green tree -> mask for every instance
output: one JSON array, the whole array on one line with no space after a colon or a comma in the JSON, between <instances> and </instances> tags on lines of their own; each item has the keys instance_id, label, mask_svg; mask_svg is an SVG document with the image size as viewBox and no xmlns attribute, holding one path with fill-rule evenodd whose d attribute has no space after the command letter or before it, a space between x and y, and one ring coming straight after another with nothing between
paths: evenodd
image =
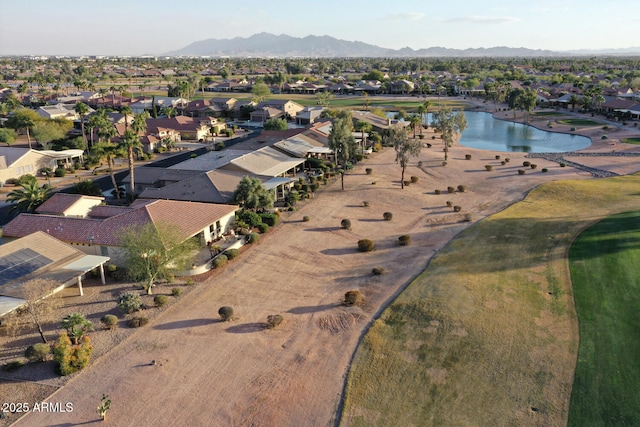
<instances>
[{"instance_id":1,"label":"green tree","mask_svg":"<svg viewBox=\"0 0 640 427\"><path fill-rule=\"evenodd\" d=\"M7 127L14 129L17 131L21 130L25 130L27 137L30 150L32 148L31 139L31 131L37 123L43 119L34 111L26 108L21 108L14 113L14 115L9 118L6 123Z\"/></svg>"},{"instance_id":2,"label":"green tree","mask_svg":"<svg viewBox=\"0 0 640 427\"><path fill-rule=\"evenodd\" d=\"M57 140L63 139L66 133L63 128L53 121L51 120L39 120L33 128L32 135L36 141L45 146L52 141Z\"/></svg>"},{"instance_id":3,"label":"green tree","mask_svg":"<svg viewBox=\"0 0 640 427\"><path fill-rule=\"evenodd\" d=\"M318 104L326 108L328 108L330 104L331 101L334 97L333 93L332 93L328 91L322 91L317 93L317 100Z\"/></svg>"},{"instance_id":4,"label":"green tree","mask_svg":"<svg viewBox=\"0 0 640 427\"><path fill-rule=\"evenodd\" d=\"M432 125L441 135L444 145L445 161L448 160L448 150L454 142L455 137L461 133L466 129L467 125L466 118L463 111L453 112L449 107L444 107L432 114Z\"/></svg>"},{"instance_id":5,"label":"green tree","mask_svg":"<svg viewBox=\"0 0 640 427\"><path fill-rule=\"evenodd\" d=\"M286 120L284 118L280 119L276 118L270 118L264 122L264 130L278 130L282 131L288 129L288 125Z\"/></svg>"},{"instance_id":6,"label":"green tree","mask_svg":"<svg viewBox=\"0 0 640 427\"><path fill-rule=\"evenodd\" d=\"M133 226L123 229L118 236L120 244L124 251L125 264L127 268L127 274L133 280L143 282L143 287L148 294L153 294L152 290L158 280L168 278L178 271L184 270L190 265L193 253L197 248L197 242L192 239L183 240L178 234L174 225L149 222L145 224Z\"/></svg>"},{"instance_id":7,"label":"green tree","mask_svg":"<svg viewBox=\"0 0 640 427\"><path fill-rule=\"evenodd\" d=\"M54 361L56 362L58 371L63 376L69 375L78 371L88 366L93 349L91 342L88 336L84 337L80 345L72 345L70 340L66 332L62 332L59 336L58 340L54 348Z\"/></svg>"},{"instance_id":8,"label":"green tree","mask_svg":"<svg viewBox=\"0 0 640 427\"><path fill-rule=\"evenodd\" d=\"M17 134L16 134L15 130L7 128L0 128L0 142L2 143L6 143L8 147L9 146L15 142L17 138Z\"/></svg>"},{"instance_id":9,"label":"green tree","mask_svg":"<svg viewBox=\"0 0 640 427\"><path fill-rule=\"evenodd\" d=\"M329 135L329 147L333 152L337 161L342 165L341 180L341 187L344 192L344 175L346 171L348 161L352 158L355 153L355 139L352 134L353 126L350 111L345 116L334 119L332 124L332 128Z\"/></svg>"},{"instance_id":10,"label":"green tree","mask_svg":"<svg viewBox=\"0 0 640 427\"><path fill-rule=\"evenodd\" d=\"M74 345L78 345L80 339L82 339L86 333L86 332L94 330L94 326L92 322L86 319L85 316L79 313L75 312L68 315L61 321L60 327L66 330L69 338L73 340Z\"/></svg>"},{"instance_id":11,"label":"green tree","mask_svg":"<svg viewBox=\"0 0 640 427\"><path fill-rule=\"evenodd\" d=\"M98 184L94 181L86 179L82 179L74 184L69 188L68 193L73 194L79 194L91 196L102 196L102 191Z\"/></svg>"},{"instance_id":12,"label":"green tree","mask_svg":"<svg viewBox=\"0 0 640 427\"><path fill-rule=\"evenodd\" d=\"M43 342L47 344L48 342L43 329L43 325L50 315L56 308L60 306L60 299L52 292L59 287L60 283L50 279L35 278L28 281L21 285L25 301L21 308L28 315L31 322L36 328Z\"/></svg>"},{"instance_id":13,"label":"green tree","mask_svg":"<svg viewBox=\"0 0 640 427\"><path fill-rule=\"evenodd\" d=\"M142 153L142 144L140 140L140 135L146 133L146 119L150 117L146 111L135 116L132 124L131 125L131 129L127 129L121 142L121 146L126 150L127 154L130 179L130 198L135 198L134 163L134 156L135 152Z\"/></svg>"},{"instance_id":14,"label":"green tree","mask_svg":"<svg viewBox=\"0 0 640 427\"><path fill-rule=\"evenodd\" d=\"M273 193L265 188L261 181L257 178L248 176L244 176L239 183L234 193L233 197L234 203L238 203L243 209L254 210L252 211L269 209L273 207L274 197Z\"/></svg>"},{"instance_id":15,"label":"green tree","mask_svg":"<svg viewBox=\"0 0 640 427\"><path fill-rule=\"evenodd\" d=\"M369 123L363 120L358 120L355 125L355 130L361 132L361 137L362 147L360 147L364 150L366 139L365 133L366 134L368 134L372 129L372 125Z\"/></svg>"},{"instance_id":16,"label":"green tree","mask_svg":"<svg viewBox=\"0 0 640 427\"><path fill-rule=\"evenodd\" d=\"M162 107L160 111L160 114L165 116L168 118L172 118L170 117L176 116L176 109L172 106L164 106L166 107Z\"/></svg>"},{"instance_id":17,"label":"green tree","mask_svg":"<svg viewBox=\"0 0 640 427\"><path fill-rule=\"evenodd\" d=\"M580 97L579 98L576 94L572 94L569 99L569 104L573 105L572 106L572 109L575 109L576 104L578 104Z\"/></svg>"},{"instance_id":18,"label":"green tree","mask_svg":"<svg viewBox=\"0 0 640 427\"><path fill-rule=\"evenodd\" d=\"M89 107L85 104L81 102L77 102L74 108L75 112L80 116L82 137L85 143L86 145L87 143L87 139L85 129L85 119L89 112Z\"/></svg>"},{"instance_id":19,"label":"green tree","mask_svg":"<svg viewBox=\"0 0 640 427\"><path fill-rule=\"evenodd\" d=\"M413 137L415 140L418 127L421 127L422 117L420 114L412 114L409 119L410 125L413 131Z\"/></svg>"},{"instance_id":20,"label":"green tree","mask_svg":"<svg viewBox=\"0 0 640 427\"><path fill-rule=\"evenodd\" d=\"M46 201L52 194L52 188L47 185L40 186L36 180L32 180L23 182L22 189L14 189L9 193L7 198L9 202L13 204L9 211L13 213L30 213L34 212L36 208Z\"/></svg>"},{"instance_id":21,"label":"green tree","mask_svg":"<svg viewBox=\"0 0 640 427\"><path fill-rule=\"evenodd\" d=\"M93 146L91 152L97 159L106 159L115 193L117 200L121 197L120 191L115 178L115 168L114 159L123 155L123 151L121 147L111 142L111 138L116 135L116 130L109 118L106 110L102 109L90 118L91 125L97 129L98 143Z\"/></svg>"},{"instance_id":22,"label":"green tree","mask_svg":"<svg viewBox=\"0 0 640 427\"><path fill-rule=\"evenodd\" d=\"M400 126L393 126L389 128L389 132L387 138L389 142L394 148L396 152L396 162L400 164L401 168L401 188L404 189L404 179L405 171L411 157L416 157L420 155L422 144L421 140L415 138L409 138L408 136L406 127Z\"/></svg>"},{"instance_id":23,"label":"green tree","mask_svg":"<svg viewBox=\"0 0 640 427\"><path fill-rule=\"evenodd\" d=\"M254 84L252 88L251 92L253 96L252 100L258 103L264 101L272 94L269 88L265 83L259 82Z\"/></svg>"}]
</instances>

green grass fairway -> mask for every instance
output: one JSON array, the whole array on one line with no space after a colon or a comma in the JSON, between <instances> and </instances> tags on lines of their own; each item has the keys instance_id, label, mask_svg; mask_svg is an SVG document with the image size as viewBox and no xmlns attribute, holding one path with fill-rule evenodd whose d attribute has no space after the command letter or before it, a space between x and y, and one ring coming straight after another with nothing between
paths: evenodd
<instances>
[{"instance_id":1,"label":"green grass fairway","mask_svg":"<svg viewBox=\"0 0 640 427\"><path fill-rule=\"evenodd\" d=\"M580 343L574 384L571 398L569 426L640 426L640 212L636 211L609 217L588 229L576 240L569 253L571 274L580 332Z\"/></svg>"},{"instance_id":2,"label":"green grass fairway","mask_svg":"<svg viewBox=\"0 0 640 427\"><path fill-rule=\"evenodd\" d=\"M637 209L640 191L640 175L601 179L550 182L533 189L524 200L468 228L446 246L373 324L357 350L347 380L341 422L342 426L464 426L561 426L567 423L578 348L578 326L574 306L567 255L572 242L582 231L601 219L613 214ZM628 304L629 320L640 311L635 301ZM610 277L621 277L622 272L610 273ZM628 398L638 400L635 390ZM635 245L631 238L625 244Z\"/></svg>"},{"instance_id":3,"label":"green grass fairway","mask_svg":"<svg viewBox=\"0 0 640 427\"><path fill-rule=\"evenodd\" d=\"M622 140L622 142L632 144L640 145L640 138L626 138Z\"/></svg>"},{"instance_id":4,"label":"green grass fairway","mask_svg":"<svg viewBox=\"0 0 640 427\"><path fill-rule=\"evenodd\" d=\"M542 112L538 112L532 113L532 115L537 116L554 116L565 115L565 113L553 111L540 111Z\"/></svg>"},{"instance_id":5,"label":"green grass fairway","mask_svg":"<svg viewBox=\"0 0 640 427\"><path fill-rule=\"evenodd\" d=\"M596 121L585 119L565 119L563 120L558 120L559 123L570 125L583 126L594 126L602 124Z\"/></svg>"}]
</instances>

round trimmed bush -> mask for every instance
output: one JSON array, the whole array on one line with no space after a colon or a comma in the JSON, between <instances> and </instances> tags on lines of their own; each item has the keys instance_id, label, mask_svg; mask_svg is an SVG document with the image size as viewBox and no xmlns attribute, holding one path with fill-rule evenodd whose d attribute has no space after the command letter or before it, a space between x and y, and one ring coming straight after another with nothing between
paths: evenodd
<instances>
[{"instance_id":1,"label":"round trimmed bush","mask_svg":"<svg viewBox=\"0 0 640 427\"><path fill-rule=\"evenodd\" d=\"M179 288L172 288L171 292L173 297L179 297L181 294L181 289Z\"/></svg>"},{"instance_id":2,"label":"round trimmed bush","mask_svg":"<svg viewBox=\"0 0 640 427\"><path fill-rule=\"evenodd\" d=\"M575 127L571 127L570 131L576 131L576 128Z\"/></svg>"},{"instance_id":3,"label":"round trimmed bush","mask_svg":"<svg viewBox=\"0 0 640 427\"><path fill-rule=\"evenodd\" d=\"M455 193L455 188L451 186L447 187L448 194L449 193Z\"/></svg>"},{"instance_id":4,"label":"round trimmed bush","mask_svg":"<svg viewBox=\"0 0 640 427\"><path fill-rule=\"evenodd\" d=\"M365 171L367 175L371 175L373 171L372 168L366 168Z\"/></svg>"},{"instance_id":5,"label":"round trimmed bush","mask_svg":"<svg viewBox=\"0 0 640 427\"><path fill-rule=\"evenodd\" d=\"M304 222L308 222L310 221L310 217L305 215L302 220Z\"/></svg>"},{"instance_id":6,"label":"round trimmed bush","mask_svg":"<svg viewBox=\"0 0 640 427\"><path fill-rule=\"evenodd\" d=\"M66 171L64 168L60 167L58 167L54 172L55 177L63 177L66 175Z\"/></svg>"},{"instance_id":7,"label":"round trimmed bush","mask_svg":"<svg viewBox=\"0 0 640 427\"><path fill-rule=\"evenodd\" d=\"M370 206L370 202L368 201L363 201L362 203L363 207L368 207Z\"/></svg>"},{"instance_id":8,"label":"round trimmed bush","mask_svg":"<svg viewBox=\"0 0 640 427\"><path fill-rule=\"evenodd\" d=\"M404 186L409 186L411 183L411 181L409 180L404 180L403 183Z\"/></svg>"},{"instance_id":9,"label":"round trimmed bush","mask_svg":"<svg viewBox=\"0 0 640 427\"><path fill-rule=\"evenodd\" d=\"M524 167L529 167L531 163L528 161L524 161L523 164Z\"/></svg>"},{"instance_id":10,"label":"round trimmed bush","mask_svg":"<svg viewBox=\"0 0 640 427\"><path fill-rule=\"evenodd\" d=\"M454 207L453 205L454 212L460 212L462 208L460 207L462 206L455 205Z\"/></svg>"},{"instance_id":11,"label":"round trimmed bush","mask_svg":"<svg viewBox=\"0 0 640 427\"><path fill-rule=\"evenodd\" d=\"M260 239L260 235L256 233L249 233L246 237L246 242L251 244L256 243L258 243Z\"/></svg>"},{"instance_id":12,"label":"round trimmed bush","mask_svg":"<svg viewBox=\"0 0 640 427\"><path fill-rule=\"evenodd\" d=\"M32 361L45 361L50 353L51 355L51 348L48 344L40 343L36 343L38 344L30 345L25 351L24 357Z\"/></svg>"},{"instance_id":13,"label":"round trimmed bush","mask_svg":"<svg viewBox=\"0 0 640 427\"><path fill-rule=\"evenodd\" d=\"M457 188L458 191L463 193L466 192L467 188L466 185L458 185Z\"/></svg>"},{"instance_id":14,"label":"round trimmed bush","mask_svg":"<svg viewBox=\"0 0 640 427\"><path fill-rule=\"evenodd\" d=\"M140 309L142 305L141 297L138 293L132 292L122 292L119 297L117 304L119 308L128 314L136 311Z\"/></svg>"},{"instance_id":15,"label":"round trimmed bush","mask_svg":"<svg viewBox=\"0 0 640 427\"><path fill-rule=\"evenodd\" d=\"M545 173L548 172L548 169L546 168L543 168L542 167L541 172Z\"/></svg>"},{"instance_id":16,"label":"round trimmed bush","mask_svg":"<svg viewBox=\"0 0 640 427\"><path fill-rule=\"evenodd\" d=\"M361 252L366 252L373 251L375 247L374 243L372 240L368 239L362 239L357 242L358 246L358 250Z\"/></svg>"},{"instance_id":17,"label":"round trimmed bush","mask_svg":"<svg viewBox=\"0 0 640 427\"><path fill-rule=\"evenodd\" d=\"M384 272L385 271L384 268L380 267L375 267L372 269L372 273L375 275L382 275Z\"/></svg>"},{"instance_id":18,"label":"round trimmed bush","mask_svg":"<svg viewBox=\"0 0 640 427\"><path fill-rule=\"evenodd\" d=\"M537 168L537 164L532 164L534 163L530 164L530 168L532 169L536 169Z\"/></svg>"},{"instance_id":19,"label":"round trimmed bush","mask_svg":"<svg viewBox=\"0 0 640 427\"><path fill-rule=\"evenodd\" d=\"M437 189L433 192L437 195L440 195L441 194L441 190Z\"/></svg>"},{"instance_id":20,"label":"round trimmed bush","mask_svg":"<svg viewBox=\"0 0 640 427\"><path fill-rule=\"evenodd\" d=\"M212 267L215 268L220 268L226 264L228 260L227 256L223 254L221 254L214 258L212 262Z\"/></svg>"},{"instance_id":21,"label":"round trimmed bush","mask_svg":"<svg viewBox=\"0 0 640 427\"><path fill-rule=\"evenodd\" d=\"M501 156L499 155L495 155L495 159L498 160L500 160Z\"/></svg>"},{"instance_id":22,"label":"round trimmed bush","mask_svg":"<svg viewBox=\"0 0 640 427\"><path fill-rule=\"evenodd\" d=\"M523 175L527 172L525 170L521 169L519 169L518 172L519 175Z\"/></svg>"},{"instance_id":23,"label":"round trimmed bush","mask_svg":"<svg viewBox=\"0 0 640 427\"><path fill-rule=\"evenodd\" d=\"M390 212L384 212L383 215L383 219L386 221L391 221L393 217L393 214Z\"/></svg>"},{"instance_id":24,"label":"round trimmed bush","mask_svg":"<svg viewBox=\"0 0 640 427\"><path fill-rule=\"evenodd\" d=\"M226 259L230 260L234 259L239 256L239 250L234 248L232 248L224 251L223 254L228 258Z\"/></svg>"},{"instance_id":25,"label":"round trimmed bush","mask_svg":"<svg viewBox=\"0 0 640 427\"><path fill-rule=\"evenodd\" d=\"M447 166L447 162L445 161L443 161L442 164L442 166Z\"/></svg>"},{"instance_id":26,"label":"round trimmed bush","mask_svg":"<svg viewBox=\"0 0 640 427\"><path fill-rule=\"evenodd\" d=\"M485 165L486 172L487 171L491 171L493 170L493 166L491 165Z\"/></svg>"},{"instance_id":27,"label":"round trimmed bush","mask_svg":"<svg viewBox=\"0 0 640 427\"><path fill-rule=\"evenodd\" d=\"M283 321L283 316L279 314L274 314L276 315L268 315L267 318L267 328L271 329L275 328L280 325Z\"/></svg>"},{"instance_id":28,"label":"round trimmed bush","mask_svg":"<svg viewBox=\"0 0 640 427\"><path fill-rule=\"evenodd\" d=\"M350 306L361 304L364 300L364 296L362 294L360 290L350 290L352 291L347 291L345 294L344 303L345 305Z\"/></svg>"},{"instance_id":29,"label":"round trimmed bush","mask_svg":"<svg viewBox=\"0 0 640 427\"><path fill-rule=\"evenodd\" d=\"M117 325L118 321L118 317L114 315L110 314L105 314L100 320L102 324L103 324L105 328L110 329L114 329Z\"/></svg>"},{"instance_id":30,"label":"round trimmed bush","mask_svg":"<svg viewBox=\"0 0 640 427\"><path fill-rule=\"evenodd\" d=\"M134 317L127 322L127 325L132 328L136 328L146 326L144 325L148 324L149 320L147 317Z\"/></svg>"},{"instance_id":31,"label":"round trimmed bush","mask_svg":"<svg viewBox=\"0 0 640 427\"><path fill-rule=\"evenodd\" d=\"M504 160L507 164L510 160L510 158L505 158Z\"/></svg>"},{"instance_id":32,"label":"round trimmed bush","mask_svg":"<svg viewBox=\"0 0 640 427\"><path fill-rule=\"evenodd\" d=\"M168 300L168 297L165 295L155 295L154 298L154 304L159 307L161 307L167 304Z\"/></svg>"},{"instance_id":33,"label":"round trimmed bush","mask_svg":"<svg viewBox=\"0 0 640 427\"><path fill-rule=\"evenodd\" d=\"M234 315L234 311L232 307L228 306L223 306L219 308L218 313L220 317L221 321L230 321L232 320Z\"/></svg>"},{"instance_id":34,"label":"round trimmed bush","mask_svg":"<svg viewBox=\"0 0 640 427\"><path fill-rule=\"evenodd\" d=\"M501 161L501 165L503 166L506 165L506 161L502 160L504 161Z\"/></svg>"},{"instance_id":35,"label":"round trimmed bush","mask_svg":"<svg viewBox=\"0 0 640 427\"><path fill-rule=\"evenodd\" d=\"M607 135L603 135L602 134L601 139L604 140L608 139L608 136Z\"/></svg>"},{"instance_id":36,"label":"round trimmed bush","mask_svg":"<svg viewBox=\"0 0 640 427\"><path fill-rule=\"evenodd\" d=\"M409 235L403 235L398 238L400 246L406 246L410 245L411 241L411 236Z\"/></svg>"},{"instance_id":37,"label":"round trimmed bush","mask_svg":"<svg viewBox=\"0 0 640 427\"><path fill-rule=\"evenodd\" d=\"M351 221L348 219L343 219L340 224L343 229L350 230L351 228Z\"/></svg>"},{"instance_id":38,"label":"round trimmed bush","mask_svg":"<svg viewBox=\"0 0 640 427\"><path fill-rule=\"evenodd\" d=\"M465 213L464 217L464 221L467 222L473 221L472 220L473 218L471 213Z\"/></svg>"},{"instance_id":39,"label":"round trimmed bush","mask_svg":"<svg viewBox=\"0 0 640 427\"><path fill-rule=\"evenodd\" d=\"M467 160L471 160L472 156L471 154L465 154L465 159Z\"/></svg>"},{"instance_id":40,"label":"round trimmed bush","mask_svg":"<svg viewBox=\"0 0 640 427\"><path fill-rule=\"evenodd\" d=\"M562 162L558 165L560 165L560 167L566 167L566 163Z\"/></svg>"},{"instance_id":41,"label":"round trimmed bush","mask_svg":"<svg viewBox=\"0 0 640 427\"><path fill-rule=\"evenodd\" d=\"M256 229L262 234L264 234L268 232L269 230L269 225L265 223L261 223L256 225Z\"/></svg>"},{"instance_id":42,"label":"round trimmed bush","mask_svg":"<svg viewBox=\"0 0 640 427\"><path fill-rule=\"evenodd\" d=\"M411 183L417 183L419 181L419 177L417 176L411 176L410 179Z\"/></svg>"}]
</instances>

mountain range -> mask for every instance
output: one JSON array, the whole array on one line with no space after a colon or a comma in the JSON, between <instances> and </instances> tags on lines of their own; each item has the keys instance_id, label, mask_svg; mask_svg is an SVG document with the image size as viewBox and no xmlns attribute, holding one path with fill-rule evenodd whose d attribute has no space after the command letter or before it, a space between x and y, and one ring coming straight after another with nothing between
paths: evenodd
<instances>
[{"instance_id":1,"label":"mountain range","mask_svg":"<svg viewBox=\"0 0 640 427\"><path fill-rule=\"evenodd\" d=\"M635 47L623 49L563 51L539 50L524 48L503 47L456 49L441 47L432 47L415 50L408 47L400 49L389 49L358 41L348 41L335 38L327 35L321 36L310 35L302 38L289 36L284 34L279 35L263 32L246 38L240 37L229 39L210 39L194 42L181 49L165 53L168 56L201 56L224 57L335 57L479 57L540 57L579 56L595 54L602 55L635 55L640 54L640 47Z\"/></svg>"}]
</instances>

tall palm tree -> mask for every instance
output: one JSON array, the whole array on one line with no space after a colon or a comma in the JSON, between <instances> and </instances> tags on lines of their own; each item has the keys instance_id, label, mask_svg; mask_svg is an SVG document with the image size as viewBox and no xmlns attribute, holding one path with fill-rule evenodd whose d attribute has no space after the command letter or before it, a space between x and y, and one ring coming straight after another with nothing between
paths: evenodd
<instances>
[{"instance_id":1,"label":"tall palm tree","mask_svg":"<svg viewBox=\"0 0 640 427\"><path fill-rule=\"evenodd\" d=\"M36 179L22 183L22 189L15 189L8 194L8 201L14 205L10 208L10 212L15 213L20 213L24 212L29 213L34 212L36 208L46 201L52 194L52 188L47 185L40 186Z\"/></svg>"},{"instance_id":2,"label":"tall palm tree","mask_svg":"<svg viewBox=\"0 0 640 427\"><path fill-rule=\"evenodd\" d=\"M130 129L126 130L120 145L127 151L128 163L130 179L130 196L131 198L135 197L134 164L134 151L142 152L142 145L140 141L140 134L144 134L146 130L146 120L149 116L147 112L144 112L135 116Z\"/></svg>"},{"instance_id":3,"label":"tall palm tree","mask_svg":"<svg viewBox=\"0 0 640 427\"><path fill-rule=\"evenodd\" d=\"M161 115L166 115L168 119L169 118L176 115L177 111L176 110L173 106L166 106L161 108Z\"/></svg>"},{"instance_id":4,"label":"tall palm tree","mask_svg":"<svg viewBox=\"0 0 640 427\"><path fill-rule=\"evenodd\" d=\"M111 142L111 140L116 134L116 129L109 119L106 109L101 109L97 114L92 117L92 124L96 127L98 135L98 143L92 147L92 154L101 159L106 159L108 166L116 198L120 200L121 194L115 178L114 158L120 157L124 154L122 148L118 145Z\"/></svg>"},{"instance_id":5,"label":"tall palm tree","mask_svg":"<svg viewBox=\"0 0 640 427\"><path fill-rule=\"evenodd\" d=\"M128 117L133 115L133 112L129 106L123 106L120 111L124 116L125 122L125 133L127 129L128 131L128 124L129 126Z\"/></svg>"},{"instance_id":6,"label":"tall palm tree","mask_svg":"<svg viewBox=\"0 0 640 427\"><path fill-rule=\"evenodd\" d=\"M85 131L85 119L87 115L89 112L89 107L85 104L81 102L77 102L74 109L76 113L80 116L81 124L81 128L83 140L85 144L86 146L87 144L87 139Z\"/></svg>"}]
</instances>

